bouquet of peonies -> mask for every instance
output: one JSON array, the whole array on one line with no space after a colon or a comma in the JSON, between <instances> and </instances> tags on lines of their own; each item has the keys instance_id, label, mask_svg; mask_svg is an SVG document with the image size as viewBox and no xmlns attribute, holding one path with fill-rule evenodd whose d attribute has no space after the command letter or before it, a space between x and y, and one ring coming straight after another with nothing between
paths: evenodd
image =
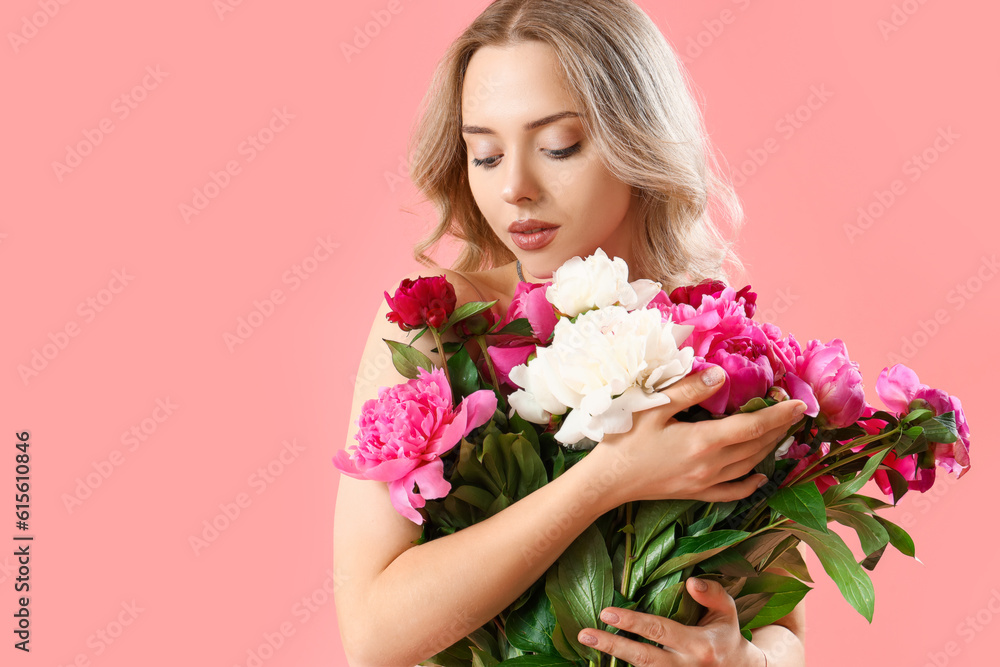
<instances>
[{"instance_id":1,"label":"bouquet of peonies","mask_svg":"<svg viewBox=\"0 0 1000 667\"><path fill-rule=\"evenodd\" d=\"M627 263L598 249L593 256L571 258L544 284L520 283L506 316L498 320L487 301L456 306L455 291L443 276L404 281L389 300L389 319L405 330L430 331L437 344L438 365L410 346L387 340L395 366L408 382L379 389L378 398L365 402L352 452L339 451L333 462L344 475L387 482L397 511L423 527L422 543L484 520L551 481L585 457L607 434L628 432L633 413L669 402L662 390L690 373L719 365L725 372L724 384L704 402L676 415L677 420L696 421L756 410L790 398L802 400L809 408L776 449L755 468L770 480L748 499L716 503L688 500L636 501L610 511L585 530L531 588L488 624L426 662L441 665L600 665L603 654L576 641L585 626L619 633L598 618L603 607L612 606L660 615L692 626L704 612L685 589L688 577L716 579L735 600L743 636L788 614L811 588L812 578L794 546L805 541L848 602L871 622L875 596L870 575L888 544L914 558L914 543L903 529L877 514L892 504L858 493L871 478L896 503L910 488L923 492L933 484L937 465L961 477L969 468L969 430L959 398L920 383L912 370L900 364L882 370L875 385L885 411L867 404L860 372L840 339L801 345L772 324L754 321L756 294L711 280L665 293L658 282L628 281ZM842 538L827 526L833 520L856 531L864 556L859 562ZM440 336L451 327L463 341L475 340L484 355L475 363L462 342L443 343ZM784 569L791 577L764 571L771 566Z\"/></svg>"}]
</instances>

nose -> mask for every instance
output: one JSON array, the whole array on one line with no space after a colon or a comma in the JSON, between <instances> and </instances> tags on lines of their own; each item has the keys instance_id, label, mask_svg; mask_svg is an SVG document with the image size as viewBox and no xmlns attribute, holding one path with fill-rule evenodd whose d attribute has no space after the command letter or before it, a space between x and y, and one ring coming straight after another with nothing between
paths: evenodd
<instances>
[{"instance_id":1,"label":"nose","mask_svg":"<svg viewBox=\"0 0 1000 667\"><path fill-rule=\"evenodd\" d=\"M540 194L539 183L528 158L521 156L519 151L510 151L504 158L503 165L506 169L504 176L502 195L503 200L508 203L514 205L518 204L525 200L537 201Z\"/></svg>"}]
</instances>

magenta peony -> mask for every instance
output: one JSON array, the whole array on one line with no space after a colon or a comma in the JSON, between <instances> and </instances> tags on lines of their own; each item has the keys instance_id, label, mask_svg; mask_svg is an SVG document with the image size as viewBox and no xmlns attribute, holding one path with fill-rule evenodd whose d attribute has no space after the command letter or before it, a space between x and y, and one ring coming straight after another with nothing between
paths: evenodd
<instances>
[{"instance_id":1,"label":"magenta peony","mask_svg":"<svg viewBox=\"0 0 1000 667\"><path fill-rule=\"evenodd\" d=\"M333 461L338 470L354 478L387 482L392 504L401 515L418 524L423 524L423 517L414 509L424 507L426 500L445 497L452 487L444 478L441 456L450 450L475 428L486 423L492 418L497 406L496 394L490 390L479 390L464 398L457 408L452 407L452 391L441 368L431 372L419 367L418 377L396 385L379 389L378 398L366 401L357 422L359 429L355 436L360 444L352 446L351 455L345 450L338 451Z\"/></svg>"},{"instance_id":2,"label":"magenta peony","mask_svg":"<svg viewBox=\"0 0 1000 667\"><path fill-rule=\"evenodd\" d=\"M387 291L383 294L392 311L386 314L387 320L396 324L405 332L428 325L435 329L441 328L455 310L457 299L454 288L444 275L429 277L420 277L415 281L407 278L401 282L392 298Z\"/></svg>"},{"instance_id":3,"label":"magenta peony","mask_svg":"<svg viewBox=\"0 0 1000 667\"><path fill-rule=\"evenodd\" d=\"M970 444L970 432L961 402L958 398L938 389L933 389L919 381L915 372L903 364L897 364L882 370L876 383L876 392L889 411L898 416L903 416L918 407L931 410L935 416L953 411L958 435L955 443L931 443L932 458L935 462L961 478L970 468L969 448Z\"/></svg>"},{"instance_id":4,"label":"magenta peony","mask_svg":"<svg viewBox=\"0 0 1000 667\"><path fill-rule=\"evenodd\" d=\"M509 373L512 368L527 363L528 357L535 352L537 345L546 345L552 336L558 317L553 306L545 297L546 289L552 282L536 283L520 282L517 287L514 296L505 315L498 325L497 330L501 329L514 320L526 317L531 327L533 336L498 335L493 337L493 344L488 347L488 352L495 368L499 384L509 393L520 388L509 380Z\"/></svg>"},{"instance_id":5,"label":"magenta peony","mask_svg":"<svg viewBox=\"0 0 1000 667\"><path fill-rule=\"evenodd\" d=\"M648 307L658 309L675 323L694 326L694 330L681 345L693 347L695 357L692 372L697 373L712 365L720 366L727 373L722 386L700 405L715 415L734 413L751 398L766 396L775 379L771 361L768 355L770 343L761 327L746 315L754 311L755 294L746 287L738 292L732 286L717 291L718 285L707 283L698 288L679 288L673 292L669 304L659 295L651 301ZM689 299L691 303L683 301L672 302L675 297L679 299Z\"/></svg>"}]
</instances>

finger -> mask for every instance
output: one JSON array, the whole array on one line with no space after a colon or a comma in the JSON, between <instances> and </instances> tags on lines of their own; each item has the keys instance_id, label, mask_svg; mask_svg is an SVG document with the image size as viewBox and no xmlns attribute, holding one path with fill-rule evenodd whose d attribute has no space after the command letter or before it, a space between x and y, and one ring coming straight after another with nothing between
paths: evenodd
<instances>
[{"instance_id":1,"label":"finger","mask_svg":"<svg viewBox=\"0 0 1000 667\"><path fill-rule=\"evenodd\" d=\"M633 665L644 665L660 667L670 667L681 664L677 659L677 654L673 651L660 648L654 645L636 641L622 636L590 628L584 628L577 636L578 641L599 651L613 656L626 663ZM593 641L588 640L589 636Z\"/></svg>"},{"instance_id":2,"label":"finger","mask_svg":"<svg viewBox=\"0 0 1000 667\"><path fill-rule=\"evenodd\" d=\"M709 423L721 430L721 435L715 438L715 442L728 446L735 444L753 441L766 437L769 432L779 429L787 429L800 420L802 415L799 409L804 410L806 406L804 402L796 399L784 401L757 411L746 413L738 413Z\"/></svg>"},{"instance_id":3,"label":"finger","mask_svg":"<svg viewBox=\"0 0 1000 667\"><path fill-rule=\"evenodd\" d=\"M735 602L731 595L725 590L719 582L707 579L700 579L696 577L689 577L686 583L687 590L695 601L706 607L707 611L698 624L704 625L724 619L727 623L737 619L737 612ZM699 588L699 584L704 584L704 590Z\"/></svg>"},{"instance_id":4,"label":"finger","mask_svg":"<svg viewBox=\"0 0 1000 667\"><path fill-rule=\"evenodd\" d=\"M768 481L768 477L762 474L756 474L746 479L735 481L721 482L708 487L698 493L697 499L708 502L727 502L739 500L749 497Z\"/></svg>"},{"instance_id":5,"label":"finger","mask_svg":"<svg viewBox=\"0 0 1000 667\"><path fill-rule=\"evenodd\" d=\"M669 402L657 408L660 412L664 423L676 414L693 406L705 400L729 382L723 370L721 380L714 384L707 384L706 379L712 370L722 371L721 367L713 365L696 373L691 373L660 391L668 396Z\"/></svg>"},{"instance_id":6,"label":"finger","mask_svg":"<svg viewBox=\"0 0 1000 667\"><path fill-rule=\"evenodd\" d=\"M720 450L721 467L720 476L720 481L727 481L743 475L753 468L781 443L786 437L788 429L784 427L779 427L768 432L763 436L752 441L729 445Z\"/></svg>"},{"instance_id":7,"label":"finger","mask_svg":"<svg viewBox=\"0 0 1000 667\"><path fill-rule=\"evenodd\" d=\"M652 614L614 607L606 607L601 614L601 620L609 625L635 634L655 642L665 647L677 650L683 641L683 633L690 631L688 627L682 624L664 617ZM617 616L617 620L613 617L607 615L610 613Z\"/></svg>"}]
</instances>

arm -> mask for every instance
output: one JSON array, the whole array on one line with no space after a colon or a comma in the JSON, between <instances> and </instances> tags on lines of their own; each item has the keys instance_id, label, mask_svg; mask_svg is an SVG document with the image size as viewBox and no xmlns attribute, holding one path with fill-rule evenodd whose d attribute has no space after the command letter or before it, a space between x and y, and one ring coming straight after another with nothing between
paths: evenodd
<instances>
[{"instance_id":1,"label":"arm","mask_svg":"<svg viewBox=\"0 0 1000 667\"><path fill-rule=\"evenodd\" d=\"M603 470L595 458L587 457L552 482L489 519L468 528L421 545L413 545L423 528L399 515L390 504L387 484L340 476L334 527L334 567L341 583L335 591L338 620L346 652L355 667L412 667L484 625L527 590L585 528L614 506L597 479ZM384 319L389 307L382 301L359 370L351 419L349 443L353 443L354 421L364 400L377 394L377 387L403 381L390 363L388 349L381 338L402 339L406 335ZM450 275L460 303L478 299ZM427 333L413 345L429 356L434 343ZM382 367L376 374L369 369Z\"/></svg>"},{"instance_id":2,"label":"arm","mask_svg":"<svg viewBox=\"0 0 1000 667\"><path fill-rule=\"evenodd\" d=\"M790 613L773 623L756 629L752 631L752 642L766 654L768 667L801 667L805 665L805 600L803 599ZM787 571L776 567L768 567L765 571L785 576L791 576Z\"/></svg>"}]
</instances>

